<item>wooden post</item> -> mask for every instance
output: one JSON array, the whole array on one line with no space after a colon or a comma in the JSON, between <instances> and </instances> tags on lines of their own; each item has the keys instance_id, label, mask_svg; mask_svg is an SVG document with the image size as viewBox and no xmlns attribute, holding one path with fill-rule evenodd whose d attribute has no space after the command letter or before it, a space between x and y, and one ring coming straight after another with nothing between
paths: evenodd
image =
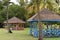
<instances>
[{"instance_id":1,"label":"wooden post","mask_svg":"<svg viewBox=\"0 0 60 40\"><path fill-rule=\"evenodd\" d=\"M47 30L49 28L48 25L48 23L46 23Z\"/></svg>"},{"instance_id":2,"label":"wooden post","mask_svg":"<svg viewBox=\"0 0 60 40\"><path fill-rule=\"evenodd\" d=\"M23 25L22 28L23 30L24 28L24 24L21 25Z\"/></svg>"},{"instance_id":3,"label":"wooden post","mask_svg":"<svg viewBox=\"0 0 60 40\"><path fill-rule=\"evenodd\" d=\"M51 23L51 27L52 29L52 25Z\"/></svg>"},{"instance_id":4,"label":"wooden post","mask_svg":"<svg viewBox=\"0 0 60 40\"><path fill-rule=\"evenodd\" d=\"M33 27L35 31L36 28L36 22L33 22Z\"/></svg>"}]
</instances>

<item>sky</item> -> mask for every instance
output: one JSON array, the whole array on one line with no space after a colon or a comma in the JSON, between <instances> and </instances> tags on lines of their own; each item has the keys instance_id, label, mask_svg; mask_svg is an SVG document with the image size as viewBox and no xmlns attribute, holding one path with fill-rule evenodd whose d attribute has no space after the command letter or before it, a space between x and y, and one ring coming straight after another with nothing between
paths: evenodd
<instances>
[{"instance_id":1,"label":"sky","mask_svg":"<svg viewBox=\"0 0 60 40\"><path fill-rule=\"evenodd\" d=\"M10 2L12 2L16 4L20 4L16 1L18 0L10 0Z\"/></svg>"},{"instance_id":2,"label":"sky","mask_svg":"<svg viewBox=\"0 0 60 40\"><path fill-rule=\"evenodd\" d=\"M10 0L10 2L12 2L16 4L20 4L16 1L18 0ZM31 0L29 0L29 1L30 1Z\"/></svg>"}]
</instances>

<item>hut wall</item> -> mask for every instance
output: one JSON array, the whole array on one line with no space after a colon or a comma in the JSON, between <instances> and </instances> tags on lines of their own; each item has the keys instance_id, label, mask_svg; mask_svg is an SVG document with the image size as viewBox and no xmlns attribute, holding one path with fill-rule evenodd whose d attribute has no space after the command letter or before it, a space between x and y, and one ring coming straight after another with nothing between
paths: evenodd
<instances>
[{"instance_id":1,"label":"hut wall","mask_svg":"<svg viewBox=\"0 0 60 40\"><path fill-rule=\"evenodd\" d=\"M24 29L24 25L23 27L24 24L14 24L17 25L13 27L13 30L23 30Z\"/></svg>"}]
</instances>

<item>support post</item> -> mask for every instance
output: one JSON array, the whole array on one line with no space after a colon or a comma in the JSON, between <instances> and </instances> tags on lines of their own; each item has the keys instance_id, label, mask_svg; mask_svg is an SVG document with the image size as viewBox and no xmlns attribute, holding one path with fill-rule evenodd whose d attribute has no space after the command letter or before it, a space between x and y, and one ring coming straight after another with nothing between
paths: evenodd
<instances>
[{"instance_id":1,"label":"support post","mask_svg":"<svg viewBox=\"0 0 60 40\"><path fill-rule=\"evenodd\" d=\"M48 23L46 23L47 30L49 28L48 25Z\"/></svg>"},{"instance_id":2,"label":"support post","mask_svg":"<svg viewBox=\"0 0 60 40\"><path fill-rule=\"evenodd\" d=\"M36 29L36 22L33 22L33 27L35 31Z\"/></svg>"},{"instance_id":3,"label":"support post","mask_svg":"<svg viewBox=\"0 0 60 40\"><path fill-rule=\"evenodd\" d=\"M28 22L30 23L30 35L32 35L32 29L33 27L32 22Z\"/></svg>"}]
</instances>

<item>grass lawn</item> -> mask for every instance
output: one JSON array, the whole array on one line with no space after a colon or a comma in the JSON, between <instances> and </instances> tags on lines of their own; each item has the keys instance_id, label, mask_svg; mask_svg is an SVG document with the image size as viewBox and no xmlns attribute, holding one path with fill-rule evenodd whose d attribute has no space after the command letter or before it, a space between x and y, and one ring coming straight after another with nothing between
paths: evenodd
<instances>
[{"instance_id":1,"label":"grass lawn","mask_svg":"<svg viewBox=\"0 0 60 40\"><path fill-rule=\"evenodd\" d=\"M37 40L37 38L35 38L29 35L29 28L25 28L24 30L17 31L13 31L13 33L12 34L8 33L6 29L0 29L0 40ZM44 38L44 40L60 40L60 38Z\"/></svg>"}]
</instances>

